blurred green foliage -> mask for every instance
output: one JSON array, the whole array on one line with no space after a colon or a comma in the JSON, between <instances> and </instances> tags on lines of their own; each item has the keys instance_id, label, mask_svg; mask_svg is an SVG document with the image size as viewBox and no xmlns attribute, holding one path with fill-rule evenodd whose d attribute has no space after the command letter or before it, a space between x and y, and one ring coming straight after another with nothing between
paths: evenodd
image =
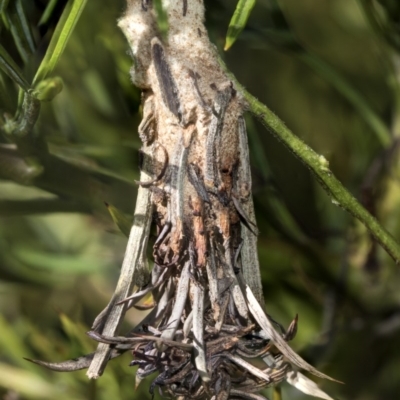
<instances>
[{"instance_id":1,"label":"blurred green foliage","mask_svg":"<svg viewBox=\"0 0 400 400\"><path fill-rule=\"evenodd\" d=\"M128 46L115 23L125 7L123 0L100 0L80 1L52 0L1 0L0 5L0 237L0 393L1 399L149 399L146 381L135 392L134 369L129 367L129 354L111 362L99 382L89 382L83 371L68 374L51 372L25 361L23 357L59 361L91 352L96 346L85 334L97 314L104 308L114 289L127 240L116 225L125 227L134 206L136 190L133 180L138 178L138 124L140 120L140 92L130 84ZM230 68L245 87L276 112L304 141L329 160L331 169L396 238L400 240L400 203L398 141L400 130L400 64L399 47L400 15L396 0L345 0L258 0L244 28L231 49L222 55ZM247 120L253 170L256 213L260 230L259 249L267 311L284 325L299 313L299 333L292 345L309 361L346 384L321 383L326 391L338 399L371 400L398 398L400 391L400 270L359 224L333 204L305 167L250 116ZM226 0L206 0L208 33L221 52L236 3ZM141 312L129 311L124 330L141 320ZM283 385L282 399L307 398ZM55 58L46 53L50 45L64 51ZM60 20L71 35L60 35ZM65 10L76 11L69 20Z\"/></svg>"}]
</instances>

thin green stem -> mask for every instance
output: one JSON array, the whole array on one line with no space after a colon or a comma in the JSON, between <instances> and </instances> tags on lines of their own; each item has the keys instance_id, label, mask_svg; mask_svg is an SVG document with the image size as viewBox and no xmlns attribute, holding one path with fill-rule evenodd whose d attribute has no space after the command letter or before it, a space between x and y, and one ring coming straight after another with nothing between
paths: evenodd
<instances>
[{"instance_id":1,"label":"thin green stem","mask_svg":"<svg viewBox=\"0 0 400 400\"><path fill-rule=\"evenodd\" d=\"M400 264L400 246L390 233L385 230L381 225L357 200L341 183L333 174L329 167L329 163L323 156L318 154L295 135L291 131L278 116L273 113L270 109L245 90L243 86L238 82L234 76L227 68L223 61L219 58L220 65L224 68L227 74L231 79L248 104L248 110L262 122L275 136L280 141L294 153L311 171L316 177L324 189L332 198L333 203L343 208L360 221L371 233L397 264Z\"/></svg>"},{"instance_id":2,"label":"thin green stem","mask_svg":"<svg viewBox=\"0 0 400 400\"><path fill-rule=\"evenodd\" d=\"M318 154L295 135L286 126L281 119L277 116L266 106L260 102L243 88L243 87L227 69L222 60L220 58L220 63L234 82L236 86L247 102L249 111L253 114L287 147L311 170L327 193L332 197L332 202L346 210L361 222L371 233L398 265L400 262L400 246L390 233L385 230L380 224L356 199L340 182L333 174L329 167L329 163L323 156Z\"/></svg>"},{"instance_id":3,"label":"thin green stem","mask_svg":"<svg viewBox=\"0 0 400 400\"><path fill-rule=\"evenodd\" d=\"M237 86L249 104L249 111L252 113L282 142L305 164L309 167L328 194L332 197L332 201L337 205L345 209L362 223L363 223L376 239L394 260L396 263L400 263L400 246L396 241L380 224L347 190L333 174L330 170L328 161L322 156L318 154L292 133L278 117L267 107L246 91L236 82Z\"/></svg>"}]
</instances>

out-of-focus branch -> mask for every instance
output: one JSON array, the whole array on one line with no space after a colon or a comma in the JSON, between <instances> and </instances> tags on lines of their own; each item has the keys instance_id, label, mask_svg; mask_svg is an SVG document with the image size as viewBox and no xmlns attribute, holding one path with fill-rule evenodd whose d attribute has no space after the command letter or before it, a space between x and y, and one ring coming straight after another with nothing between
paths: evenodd
<instances>
[{"instance_id":1,"label":"out-of-focus branch","mask_svg":"<svg viewBox=\"0 0 400 400\"><path fill-rule=\"evenodd\" d=\"M44 199L22 200L0 200L0 216L6 216L8 217L13 216L32 215L37 214L73 212L88 212L91 210L82 204L55 198L56 199Z\"/></svg>"},{"instance_id":2,"label":"out-of-focus branch","mask_svg":"<svg viewBox=\"0 0 400 400\"><path fill-rule=\"evenodd\" d=\"M35 166L34 159L31 164L29 158L23 157L15 147L0 147L0 179L10 180L20 184L34 186L60 196L65 202L64 207L67 203L76 205L72 208L89 211L104 210L105 212L104 202L112 204L116 206L123 211L127 212L131 212L132 205L129 199L134 198L135 192L135 186L108 176L99 177L92 173L69 163L51 154L47 154L41 155L39 171ZM126 196L119 196L122 190ZM117 186L121 190L114 190Z\"/></svg>"}]
</instances>

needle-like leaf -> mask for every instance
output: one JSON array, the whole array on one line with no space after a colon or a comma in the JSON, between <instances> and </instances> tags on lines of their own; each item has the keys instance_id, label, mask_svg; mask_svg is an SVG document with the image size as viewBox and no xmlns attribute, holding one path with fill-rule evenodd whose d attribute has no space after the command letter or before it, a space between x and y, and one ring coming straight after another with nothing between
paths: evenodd
<instances>
[{"instance_id":1,"label":"needle-like leaf","mask_svg":"<svg viewBox=\"0 0 400 400\"><path fill-rule=\"evenodd\" d=\"M287 382L295 387L299 390L306 394L323 399L328 400L332 400L334 399L321 390L316 384L316 383L311 380L299 372L297 371L290 371L287 375Z\"/></svg>"},{"instance_id":2,"label":"needle-like leaf","mask_svg":"<svg viewBox=\"0 0 400 400\"><path fill-rule=\"evenodd\" d=\"M228 50L234 43L244 28L246 24L252 10L257 0L239 0L232 18L229 25L225 44L224 51Z\"/></svg>"},{"instance_id":3,"label":"needle-like leaf","mask_svg":"<svg viewBox=\"0 0 400 400\"><path fill-rule=\"evenodd\" d=\"M14 81L26 92L30 89L30 85L23 75L21 70L8 53L4 47L0 43L0 68Z\"/></svg>"},{"instance_id":4,"label":"needle-like leaf","mask_svg":"<svg viewBox=\"0 0 400 400\"><path fill-rule=\"evenodd\" d=\"M57 26L45 55L33 80L34 85L49 76L57 64L75 27L84 8L87 0L73 0L68 2L58 23Z\"/></svg>"}]
</instances>

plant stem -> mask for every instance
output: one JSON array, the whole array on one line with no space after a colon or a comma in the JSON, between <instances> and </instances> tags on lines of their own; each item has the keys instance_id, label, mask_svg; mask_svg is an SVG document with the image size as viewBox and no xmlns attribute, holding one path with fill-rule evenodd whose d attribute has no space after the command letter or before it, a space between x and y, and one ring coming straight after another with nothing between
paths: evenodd
<instances>
[{"instance_id":1,"label":"plant stem","mask_svg":"<svg viewBox=\"0 0 400 400\"><path fill-rule=\"evenodd\" d=\"M219 61L247 102L249 111L257 117L275 136L279 140L287 147L311 170L327 193L332 197L332 202L346 210L361 222L371 233L397 264L400 264L400 246L390 233L385 230L381 225L357 200L340 182L333 174L329 167L329 163L323 156L318 154L300 139L285 125L283 121L266 106L245 90L244 88L228 70L220 58Z\"/></svg>"},{"instance_id":2,"label":"plant stem","mask_svg":"<svg viewBox=\"0 0 400 400\"><path fill-rule=\"evenodd\" d=\"M396 241L380 224L356 199L340 182L329 169L329 163L323 156L319 155L296 136L285 125L271 110L246 91L236 80L235 83L249 104L249 111L252 113L284 144L305 164L309 167L325 190L332 198L332 202L346 210L361 222L372 234L393 259L396 263L400 263L400 246Z\"/></svg>"}]
</instances>

